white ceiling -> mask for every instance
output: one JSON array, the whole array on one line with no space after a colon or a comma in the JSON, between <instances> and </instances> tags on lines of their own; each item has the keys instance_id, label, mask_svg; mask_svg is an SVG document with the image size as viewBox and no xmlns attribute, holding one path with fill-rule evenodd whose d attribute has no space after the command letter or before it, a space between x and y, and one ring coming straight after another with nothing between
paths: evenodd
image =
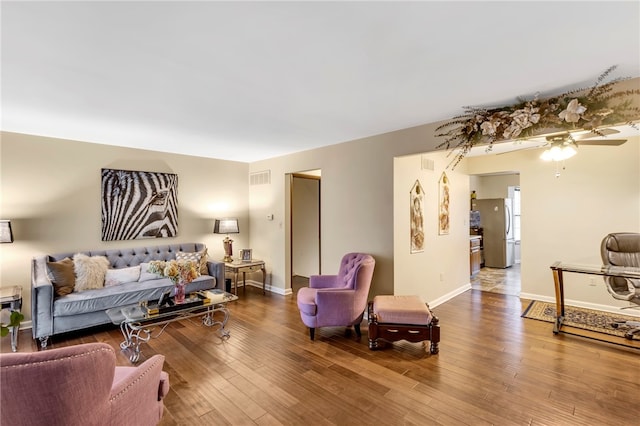
<instances>
[{"instance_id":1,"label":"white ceiling","mask_svg":"<svg viewBox=\"0 0 640 426\"><path fill-rule=\"evenodd\" d=\"M570 87L590 86L608 66L619 64L615 76L640 77L640 2L182 2L1 2L2 130L249 162L446 119L461 113L464 105L507 105L515 102L517 97L559 93Z\"/></svg>"}]
</instances>

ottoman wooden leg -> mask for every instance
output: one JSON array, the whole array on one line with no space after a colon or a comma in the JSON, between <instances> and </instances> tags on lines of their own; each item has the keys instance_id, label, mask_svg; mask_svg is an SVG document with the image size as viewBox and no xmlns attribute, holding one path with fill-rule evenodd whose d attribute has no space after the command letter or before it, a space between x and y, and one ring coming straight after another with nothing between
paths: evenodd
<instances>
[{"instance_id":1,"label":"ottoman wooden leg","mask_svg":"<svg viewBox=\"0 0 640 426\"><path fill-rule=\"evenodd\" d=\"M431 354L436 354L439 352L440 332L439 321L439 317L433 316L431 323L431 328L430 351Z\"/></svg>"}]
</instances>

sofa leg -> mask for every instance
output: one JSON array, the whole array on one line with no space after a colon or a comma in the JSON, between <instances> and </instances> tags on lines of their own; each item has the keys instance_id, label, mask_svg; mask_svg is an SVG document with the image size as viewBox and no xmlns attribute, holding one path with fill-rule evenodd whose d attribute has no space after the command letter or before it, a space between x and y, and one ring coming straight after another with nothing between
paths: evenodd
<instances>
[{"instance_id":1,"label":"sofa leg","mask_svg":"<svg viewBox=\"0 0 640 426\"><path fill-rule=\"evenodd\" d=\"M42 350L46 350L48 342L49 336L39 337L40 345L40 346Z\"/></svg>"},{"instance_id":2,"label":"sofa leg","mask_svg":"<svg viewBox=\"0 0 640 426\"><path fill-rule=\"evenodd\" d=\"M361 336L361 330L359 322L358 324L354 324L354 329L358 338L362 337Z\"/></svg>"},{"instance_id":3,"label":"sofa leg","mask_svg":"<svg viewBox=\"0 0 640 426\"><path fill-rule=\"evenodd\" d=\"M311 339L313 342L315 333L315 328L309 328L310 341Z\"/></svg>"}]
</instances>

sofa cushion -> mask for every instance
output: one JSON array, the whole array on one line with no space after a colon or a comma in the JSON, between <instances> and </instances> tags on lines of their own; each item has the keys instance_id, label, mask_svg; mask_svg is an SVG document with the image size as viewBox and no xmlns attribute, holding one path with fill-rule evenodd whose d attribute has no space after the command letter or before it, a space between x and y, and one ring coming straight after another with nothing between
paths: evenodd
<instances>
[{"instance_id":1,"label":"sofa cushion","mask_svg":"<svg viewBox=\"0 0 640 426\"><path fill-rule=\"evenodd\" d=\"M87 290L80 292L75 292L54 301L53 312L54 317L69 316L89 313L137 303L141 301L158 299L165 291L173 289L174 285L168 277L144 282L137 282L125 283L120 285ZM188 284L186 289L188 293L193 291L209 289L215 287L215 278L207 275L196 278L193 282Z\"/></svg>"},{"instance_id":2,"label":"sofa cushion","mask_svg":"<svg viewBox=\"0 0 640 426\"><path fill-rule=\"evenodd\" d=\"M63 296L72 293L74 289L75 283L74 263L69 257L57 262L47 262L47 266L49 271L51 280L54 287L55 296Z\"/></svg>"},{"instance_id":3,"label":"sofa cushion","mask_svg":"<svg viewBox=\"0 0 640 426\"><path fill-rule=\"evenodd\" d=\"M105 277L105 287L108 287L125 283L134 282L139 280L141 268L139 264L138 266L132 266L134 267L115 269L107 269Z\"/></svg>"},{"instance_id":4,"label":"sofa cushion","mask_svg":"<svg viewBox=\"0 0 640 426\"><path fill-rule=\"evenodd\" d=\"M109 267L109 262L105 256L94 256L90 257L81 253L75 254L73 259L76 278L76 283L74 288L74 292L78 292L90 289L96 289L104 287L104 284L106 272Z\"/></svg>"},{"instance_id":5,"label":"sofa cushion","mask_svg":"<svg viewBox=\"0 0 640 426\"><path fill-rule=\"evenodd\" d=\"M152 272L149 272L148 269L150 263L149 262L145 262L140 264L140 275L138 281L141 282L152 280L160 279L164 278L161 274L157 274Z\"/></svg>"}]
</instances>

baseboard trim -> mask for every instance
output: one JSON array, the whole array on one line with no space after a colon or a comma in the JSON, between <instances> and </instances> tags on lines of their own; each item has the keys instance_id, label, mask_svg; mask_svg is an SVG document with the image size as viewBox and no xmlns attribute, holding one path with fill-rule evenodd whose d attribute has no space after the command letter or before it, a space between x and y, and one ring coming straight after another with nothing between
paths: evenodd
<instances>
[{"instance_id":1,"label":"baseboard trim","mask_svg":"<svg viewBox=\"0 0 640 426\"><path fill-rule=\"evenodd\" d=\"M434 308L441 304L442 304L455 297L471 289L471 284L469 283L458 288L434 300L428 303L430 308Z\"/></svg>"},{"instance_id":2,"label":"baseboard trim","mask_svg":"<svg viewBox=\"0 0 640 426\"><path fill-rule=\"evenodd\" d=\"M270 284L265 284L265 290L276 294L287 296L285 295L291 295L293 292L291 288L285 289L278 287L271 286ZM262 289L262 283L254 280L248 279L246 281L246 285Z\"/></svg>"}]
</instances>

